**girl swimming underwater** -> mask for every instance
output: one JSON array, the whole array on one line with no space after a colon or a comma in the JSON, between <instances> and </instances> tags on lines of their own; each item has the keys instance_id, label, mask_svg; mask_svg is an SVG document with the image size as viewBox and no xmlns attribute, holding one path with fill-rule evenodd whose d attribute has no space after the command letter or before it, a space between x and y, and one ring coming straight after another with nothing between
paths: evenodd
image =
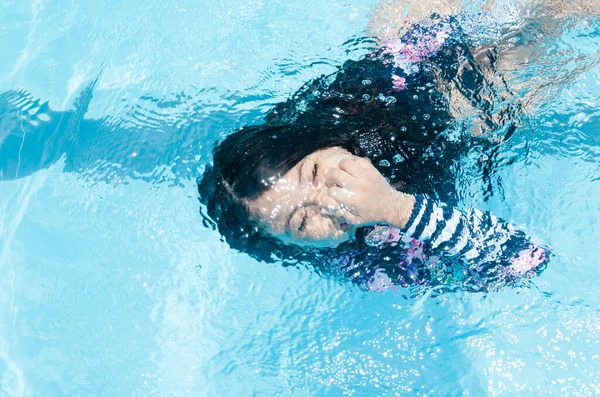
<instances>
[{"instance_id":1,"label":"girl swimming underwater","mask_svg":"<svg viewBox=\"0 0 600 397\"><path fill-rule=\"evenodd\" d=\"M509 100L511 91L497 67L499 50L488 43L471 40L464 23L488 18L483 14L446 16L432 15L404 30L398 38L386 39L383 46L359 61L347 61L338 73L311 81L289 100L276 106L267 116L265 124L243 128L230 135L214 149L213 166L206 170L199 183L199 193L210 217L230 245L260 260L309 263L321 272L352 281L366 290L382 290L396 286L437 286L456 287L471 291L487 291L516 283L543 271L550 257L549 250L535 242L522 231L486 212L457 208L456 177L463 157L475 148L497 148L515 132L522 110L519 102ZM476 117L465 118L466 109L480 109Z\"/></svg>"}]
</instances>

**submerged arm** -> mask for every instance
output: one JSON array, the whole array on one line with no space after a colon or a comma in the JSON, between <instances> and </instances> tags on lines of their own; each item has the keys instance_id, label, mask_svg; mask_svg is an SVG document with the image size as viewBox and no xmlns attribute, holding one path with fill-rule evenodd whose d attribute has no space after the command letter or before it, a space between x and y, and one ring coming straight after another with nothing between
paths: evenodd
<instances>
[{"instance_id":1,"label":"submerged arm","mask_svg":"<svg viewBox=\"0 0 600 397\"><path fill-rule=\"evenodd\" d=\"M417 22L427 19L431 14L435 13L441 16L456 14L461 11L461 1L455 0L381 0L370 14L366 30L367 34L381 38L386 38L397 35L399 31L407 28ZM521 15L528 18L544 18L547 27L551 29L554 19L559 19L575 15L587 16L600 16L600 0L530 0L517 2L515 9ZM480 9L484 12L494 12L496 0L487 0ZM502 12L506 12L503 7Z\"/></svg>"},{"instance_id":2,"label":"submerged arm","mask_svg":"<svg viewBox=\"0 0 600 397\"><path fill-rule=\"evenodd\" d=\"M509 25L503 33L499 43L497 43L498 55L497 69L510 83L510 89L520 97L524 113L534 114L539 106L545 103L553 96L556 89L564 86L598 64L599 50L594 56L586 51L581 52L581 47L569 45L560 47L561 38L568 30L583 26L581 23L591 22L597 25L600 17L600 0L533 0L520 2L517 6L518 21Z\"/></svg>"},{"instance_id":3,"label":"submerged arm","mask_svg":"<svg viewBox=\"0 0 600 397\"><path fill-rule=\"evenodd\" d=\"M534 16L551 16L555 18L563 18L574 15L591 16L596 16L600 15L600 0L531 0L521 2L520 6L523 12L531 13ZM493 4L494 1L487 2Z\"/></svg>"},{"instance_id":4,"label":"submerged arm","mask_svg":"<svg viewBox=\"0 0 600 397\"><path fill-rule=\"evenodd\" d=\"M369 17L367 28L367 34L381 38L386 38L395 37L399 31L406 29L416 22L427 19L431 14L436 13L443 16L458 13L460 2L457 0L381 0Z\"/></svg>"},{"instance_id":5,"label":"submerged arm","mask_svg":"<svg viewBox=\"0 0 600 397\"><path fill-rule=\"evenodd\" d=\"M526 234L509 223L498 218L488 212L472 209L462 211L424 196L417 196L413 212L410 219L403 230L407 238L413 238L422 242L428 242L431 252L440 255L449 255L454 258L483 263L502 265L515 275L521 275L537 268L547 260L548 252L533 242Z\"/></svg>"}]
</instances>

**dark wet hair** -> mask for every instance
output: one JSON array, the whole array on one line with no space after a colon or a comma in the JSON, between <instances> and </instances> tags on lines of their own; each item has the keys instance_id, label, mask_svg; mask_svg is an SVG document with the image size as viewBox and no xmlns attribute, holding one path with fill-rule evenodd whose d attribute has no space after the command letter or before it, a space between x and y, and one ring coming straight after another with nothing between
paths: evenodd
<instances>
[{"instance_id":1,"label":"dark wet hair","mask_svg":"<svg viewBox=\"0 0 600 397\"><path fill-rule=\"evenodd\" d=\"M296 127L292 125L277 125L266 124L243 128L228 137L215 148L213 155L213 166L206 170L198 185L201 200L206 206L207 213L230 246L246 253L257 259L269 262L280 260L289 263L295 263L299 260L315 261L309 250L294 246L285 245L262 229L257 221L252 218L247 209L246 202L255 199L270 186L270 181L277 179L308 155L320 149L337 146L343 147L355 154L360 153L355 146L353 137L338 131L327 131Z\"/></svg>"},{"instance_id":2,"label":"dark wet hair","mask_svg":"<svg viewBox=\"0 0 600 397\"><path fill-rule=\"evenodd\" d=\"M339 71L329 76L324 76L308 83L288 101L279 104L267 114L265 124L243 128L231 134L214 149L213 165L207 169L199 182L200 197L217 228L231 246L261 260L297 260L311 255L295 246L284 245L261 229L248 213L245 202L257 197L268 188L270 178L279 178L306 156L320 149L339 146L358 156L369 158L392 185L410 194L427 194L449 203L456 202L455 178L458 159L476 144L485 147L490 146L487 140L480 141L461 131L462 125L454 121L449 112L448 95L438 90L444 83L454 85L469 102L492 114L493 103L487 99L492 91L468 47L466 39L457 34L448 39L442 50L408 74L396 66L383 50L356 61L347 61ZM497 127L489 116L485 121L490 130ZM394 82L402 79L404 87L394 86Z\"/></svg>"},{"instance_id":3,"label":"dark wet hair","mask_svg":"<svg viewBox=\"0 0 600 397\"><path fill-rule=\"evenodd\" d=\"M437 156L430 152L432 144L452 122L445 98L428 83L432 79L425 71L407 78L407 90L395 90L391 77L393 67L385 56L373 56L357 61L347 61L339 72L310 82L289 100L276 106L266 117L266 124L245 127L231 134L214 148L212 167L208 167L198 184L201 202L205 204L208 215L230 246L263 261L284 260L298 261L298 256L308 258L307 250L281 243L264 231L248 212L246 202L256 198L268 188L269 182L282 176L306 156L318 150L338 146L358 156L369 158L385 177L409 193L434 193L437 185L447 180L442 174L448 172L449 164L442 164L440 157L424 166L423 159ZM446 150L447 142L440 139L439 150Z\"/></svg>"}]
</instances>

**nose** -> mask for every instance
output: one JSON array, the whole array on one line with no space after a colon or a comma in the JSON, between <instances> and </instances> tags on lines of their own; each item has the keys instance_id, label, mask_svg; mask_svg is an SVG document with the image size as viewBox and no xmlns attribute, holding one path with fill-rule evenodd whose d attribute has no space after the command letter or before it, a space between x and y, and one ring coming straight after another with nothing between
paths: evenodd
<instances>
[{"instance_id":1,"label":"nose","mask_svg":"<svg viewBox=\"0 0 600 397\"><path fill-rule=\"evenodd\" d=\"M322 200L323 198L328 197L328 190L326 185L323 180L318 182L317 186L313 187L313 193L314 201L318 202Z\"/></svg>"}]
</instances>

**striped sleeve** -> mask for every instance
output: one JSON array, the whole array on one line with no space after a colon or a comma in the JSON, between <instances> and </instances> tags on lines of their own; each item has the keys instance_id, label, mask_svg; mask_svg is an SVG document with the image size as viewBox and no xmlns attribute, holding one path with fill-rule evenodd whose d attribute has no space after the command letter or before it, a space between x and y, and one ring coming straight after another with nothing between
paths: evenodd
<instances>
[{"instance_id":1,"label":"striped sleeve","mask_svg":"<svg viewBox=\"0 0 600 397\"><path fill-rule=\"evenodd\" d=\"M440 247L456 254L466 247L469 236L466 229L467 220L465 215L457 210L443 203L438 203L424 196L415 196L416 202L411 216L404 230L405 235L409 238L413 238L420 241L430 241L433 249Z\"/></svg>"},{"instance_id":2,"label":"striped sleeve","mask_svg":"<svg viewBox=\"0 0 600 397\"><path fill-rule=\"evenodd\" d=\"M460 210L446 204L431 199L425 196L417 195L415 205L409 221L403 231L407 238L413 238L422 242L427 242L433 254L437 252L442 255L456 256L477 262L513 264L522 264L523 260L516 260L527 255L536 257L529 261L532 269L544 261L547 255L544 249L537 247L525 233L517 229L513 225L498 218L488 212L484 212L476 209ZM539 260L543 255L544 260Z\"/></svg>"}]
</instances>

